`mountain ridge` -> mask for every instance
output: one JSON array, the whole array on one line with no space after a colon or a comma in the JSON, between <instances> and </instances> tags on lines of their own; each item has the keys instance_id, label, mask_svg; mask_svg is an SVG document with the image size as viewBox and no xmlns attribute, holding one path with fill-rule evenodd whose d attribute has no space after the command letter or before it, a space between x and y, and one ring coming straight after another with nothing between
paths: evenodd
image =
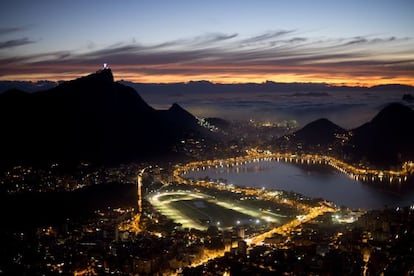
<instances>
[{"instance_id":1,"label":"mountain ridge","mask_svg":"<svg viewBox=\"0 0 414 276\"><path fill-rule=\"evenodd\" d=\"M383 108L372 120L354 129L346 130L326 119L319 119L308 124L292 134L278 139L279 147L288 147L289 150L297 151L306 150L318 153L325 153L329 147L335 155L340 155L342 159L352 163L358 163L362 162L367 165L372 165L375 167L388 169L400 167L403 163L410 160L414 160L414 110L409 107L399 103L391 103Z\"/></svg>"},{"instance_id":2,"label":"mountain ridge","mask_svg":"<svg viewBox=\"0 0 414 276\"><path fill-rule=\"evenodd\" d=\"M162 115L156 110L147 104L134 89L114 81L111 69L103 69L87 76L63 83L53 88L33 93L12 92L0 94L0 121L5 135L0 136L0 163L41 163L54 161L75 162L82 160L104 163L123 160L129 160L151 155L170 153L173 145L192 129L189 125L185 134L180 126L179 118L171 116L172 112ZM177 105L172 110L183 109ZM187 117L191 118L192 114L186 113ZM170 117L169 122L164 117Z\"/></svg>"},{"instance_id":3,"label":"mountain ridge","mask_svg":"<svg viewBox=\"0 0 414 276\"><path fill-rule=\"evenodd\" d=\"M407 93L414 92L414 86L402 84L381 84L369 87L361 86L331 85L333 84L325 83L293 82L289 83L270 81L259 83L245 82L247 83L216 83L206 80L194 80L186 82L168 83L143 83L120 80L119 83L132 87L141 93L140 90L151 91L155 88L160 91L165 92L169 90L173 91L177 89L181 89L188 90L196 88L208 89L210 91L222 91L231 88L232 90L237 87L244 91L253 88L268 91L278 89L285 91L292 88L299 89L312 89L316 88L324 90L326 89L333 90L370 90L374 91L385 90L401 91ZM0 81L0 94L12 88L17 88L29 92L34 92L51 88L68 81L46 81L31 82L29 81Z\"/></svg>"},{"instance_id":4,"label":"mountain ridge","mask_svg":"<svg viewBox=\"0 0 414 276\"><path fill-rule=\"evenodd\" d=\"M321 118L314 121L306 125L299 130L295 132L295 138L299 141L306 141L308 143L314 144L327 145L334 142L335 138L335 134L343 134L347 131L329 120L325 118Z\"/></svg>"},{"instance_id":5,"label":"mountain ridge","mask_svg":"<svg viewBox=\"0 0 414 276\"><path fill-rule=\"evenodd\" d=\"M359 127L352 130L352 136L349 143L352 147L348 148L347 152L351 154L355 160L362 159L381 167L393 166L397 166L406 161L414 159L414 112L410 107L397 103L391 103L383 109L369 122Z\"/></svg>"}]
</instances>

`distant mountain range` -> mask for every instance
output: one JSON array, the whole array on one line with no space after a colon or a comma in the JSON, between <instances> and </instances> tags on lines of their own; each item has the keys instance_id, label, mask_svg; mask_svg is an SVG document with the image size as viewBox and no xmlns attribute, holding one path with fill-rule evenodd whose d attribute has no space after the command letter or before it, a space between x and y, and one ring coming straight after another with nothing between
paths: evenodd
<instances>
[{"instance_id":1,"label":"distant mountain range","mask_svg":"<svg viewBox=\"0 0 414 276\"><path fill-rule=\"evenodd\" d=\"M288 139L290 147L298 147L304 150L313 150L317 152L331 148L337 153L343 154L343 158L348 161L357 163L361 161L383 168L399 167L404 162L410 160L414 160L414 110L402 104L396 103L392 103L384 108L369 122L359 127L350 130L346 130L326 119L320 119L308 124L301 129L292 134L279 139L279 143L283 143Z\"/></svg>"},{"instance_id":2,"label":"distant mountain range","mask_svg":"<svg viewBox=\"0 0 414 276\"><path fill-rule=\"evenodd\" d=\"M303 91L318 91L313 93L322 93L330 91L389 91L405 93L414 93L414 86L395 84L379 85L371 87L339 86L334 86L324 83L284 83L269 81L262 83L242 83L226 84L214 83L207 81L196 81L172 83L138 83L120 80L119 83L133 88L141 94L149 94L153 93L164 94L189 93L203 93L242 92L251 93L252 91L259 92L291 92L295 93ZM24 81L0 81L0 93L16 88L28 92L34 92L52 88L64 82L64 81L53 82L45 80L36 82Z\"/></svg>"},{"instance_id":3,"label":"distant mountain range","mask_svg":"<svg viewBox=\"0 0 414 276\"><path fill-rule=\"evenodd\" d=\"M138 83L123 81L120 82L135 89L145 98L146 95L154 94L165 95L188 94L223 93L245 93L249 94L253 92L258 93L292 93L292 95L305 96L325 96L330 92L365 92L388 91L401 94L408 93L414 93L414 86L395 84L383 85L379 85L371 87L339 86L335 86L324 83L284 83L269 81L262 83L240 83L226 84L214 83L207 81L192 81L185 83L162 83L158 84L154 83Z\"/></svg>"},{"instance_id":4,"label":"distant mountain range","mask_svg":"<svg viewBox=\"0 0 414 276\"><path fill-rule=\"evenodd\" d=\"M63 83L63 81L56 82L50 81L45 81L38 81L34 82L28 81L0 81L0 93L10 90L15 89L21 90L27 92L35 92L43 90L50 89L55 87L61 83Z\"/></svg>"},{"instance_id":5,"label":"distant mountain range","mask_svg":"<svg viewBox=\"0 0 414 276\"><path fill-rule=\"evenodd\" d=\"M201 136L204 129L198 125L197 119L175 103L170 109L161 111L154 109L143 100L134 89L114 81L111 69L104 69L90 75L62 83L55 87L34 93L27 93L23 91L14 89L0 94L0 123L2 131L0 138L0 164L27 163L39 163L55 161L68 162L76 162L80 160L84 160L102 163L130 160L138 158L170 153L174 144L187 135L196 136Z\"/></svg>"}]
</instances>

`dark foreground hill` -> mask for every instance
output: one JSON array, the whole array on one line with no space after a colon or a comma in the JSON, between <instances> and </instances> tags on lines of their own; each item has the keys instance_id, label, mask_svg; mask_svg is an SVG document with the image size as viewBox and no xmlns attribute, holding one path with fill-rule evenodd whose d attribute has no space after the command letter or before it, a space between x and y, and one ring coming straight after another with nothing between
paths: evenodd
<instances>
[{"instance_id":1,"label":"dark foreground hill","mask_svg":"<svg viewBox=\"0 0 414 276\"><path fill-rule=\"evenodd\" d=\"M329 146L335 154L339 154L349 162L370 164L380 168L387 168L400 167L403 162L410 160L414 160L414 112L410 107L397 103L392 103L383 109L369 122L357 128L347 131L338 126L326 119L320 119L310 123L291 135L285 137L279 140L279 145L287 145L289 150L310 150L319 153L325 153Z\"/></svg>"},{"instance_id":2,"label":"dark foreground hill","mask_svg":"<svg viewBox=\"0 0 414 276\"><path fill-rule=\"evenodd\" d=\"M193 135L199 135L203 130L199 127L195 118L190 114L177 105L166 111L158 111L149 106L137 93L133 88L114 82L112 73L110 69L104 69L90 75L71 81L65 82L51 89L34 93L27 93L18 90L10 91L0 94L0 124L1 128L0 143L0 164L29 163L48 163L52 161L71 162L77 162L83 160L101 163L110 163L171 153L171 149L176 142L190 132Z\"/></svg>"},{"instance_id":3,"label":"dark foreground hill","mask_svg":"<svg viewBox=\"0 0 414 276\"><path fill-rule=\"evenodd\" d=\"M335 152L338 150L337 144L339 140L338 137L346 135L347 131L329 120L324 118L313 121L292 134L286 135L276 140L276 146L277 150L286 150L292 152L321 153L327 153L328 149Z\"/></svg>"},{"instance_id":4,"label":"dark foreground hill","mask_svg":"<svg viewBox=\"0 0 414 276\"><path fill-rule=\"evenodd\" d=\"M377 166L383 167L398 166L402 163L408 160L414 160L414 111L410 108L402 104L394 103L389 105L382 110L369 122L353 130L349 143L350 147L347 148L347 152L352 156L354 160L364 160Z\"/></svg>"},{"instance_id":5,"label":"dark foreground hill","mask_svg":"<svg viewBox=\"0 0 414 276\"><path fill-rule=\"evenodd\" d=\"M312 122L308 124L301 129L297 131L292 139L302 143L315 145L319 145L326 146L331 144L335 142L337 134L345 134L346 130L335 124L327 119L322 118Z\"/></svg>"},{"instance_id":6,"label":"dark foreground hill","mask_svg":"<svg viewBox=\"0 0 414 276\"><path fill-rule=\"evenodd\" d=\"M136 185L113 183L104 183L106 184L94 185L71 192L55 192L27 193L7 195L2 195L2 199L0 203L0 215L2 218L2 226L3 230L8 229L27 229L44 225L59 225L63 223L65 218L69 218L73 219L92 216L94 211L99 209L116 208L126 208L135 207L137 203L136 194Z\"/></svg>"}]
</instances>

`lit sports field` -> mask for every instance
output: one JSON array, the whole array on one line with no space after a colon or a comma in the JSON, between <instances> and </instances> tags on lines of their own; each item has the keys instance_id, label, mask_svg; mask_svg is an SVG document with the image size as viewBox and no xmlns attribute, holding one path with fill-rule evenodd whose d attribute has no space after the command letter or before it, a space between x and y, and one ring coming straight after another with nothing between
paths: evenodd
<instances>
[{"instance_id":1,"label":"lit sports field","mask_svg":"<svg viewBox=\"0 0 414 276\"><path fill-rule=\"evenodd\" d=\"M183 227L194 228L202 230L206 229L211 225L216 225L221 228L226 228L245 224L280 223L280 215L257 209L247 208L241 205L228 202L219 201L207 195L199 193L179 191L165 192L154 195L149 198L151 204L159 210L163 214L170 218L177 223L181 223Z\"/></svg>"}]
</instances>

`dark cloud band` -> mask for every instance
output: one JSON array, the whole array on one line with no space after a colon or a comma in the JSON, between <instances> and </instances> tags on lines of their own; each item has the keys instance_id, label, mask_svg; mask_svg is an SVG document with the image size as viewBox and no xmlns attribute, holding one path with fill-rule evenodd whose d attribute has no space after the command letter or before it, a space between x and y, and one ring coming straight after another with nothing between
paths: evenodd
<instances>
[{"instance_id":1,"label":"dark cloud band","mask_svg":"<svg viewBox=\"0 0 414 276\"><path fill-rule=\"evenodd\" d=\"M127 43L120 43L96 50L88 49L87 53L80 53L67 51L24 56L0 58L0 64L8 64L8 72L4 72L0 69L0 75L10 74L10 70L17 72L28 66L46 71L60 67L70 68L83 67L94 67L103 62L108 62L119 67L125 72L147 75L182 75L235 74L262 74L331 75L343 75L359 77L367 76L377 76L385 79L401 76L414 79L414 55L412 51L414 47L414 42L412 38L378 37L361 36L349 38L327 39L304 37L298 37L295 30L282 30L269 32L248 38L242 38L237 34L229 34L211 33L191 39L168 41L155 45L143 45L135 42ZM29 38L24 38L0 42L0 49L8 48L33 43Z\"/></svg>"}]
</instances>

